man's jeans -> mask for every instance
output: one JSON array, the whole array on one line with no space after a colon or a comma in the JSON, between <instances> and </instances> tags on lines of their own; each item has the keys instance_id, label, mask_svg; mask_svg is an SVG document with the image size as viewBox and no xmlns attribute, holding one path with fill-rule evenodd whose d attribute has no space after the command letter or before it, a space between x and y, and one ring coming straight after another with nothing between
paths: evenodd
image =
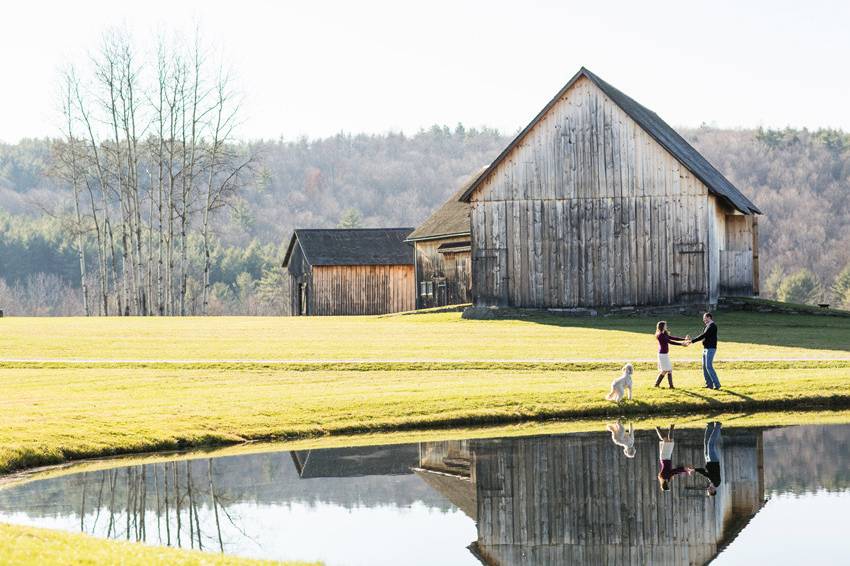
<instances>
[{"instance_id":1,"label":"man's jeans","mask_svg":"<svg viewBox=\"0 0 850 566\"><path fill-rule=\"evenodd\" d=\"M712 362L716 353L716 348L705 348L703 352L702 365L705 382L707 387L720 388L720 383Z\"/></svg>"},{"instance_id":2,"label":"man's jeans","mask_svg":"<svg viewBox=\"0 0 850 566\"><path fill-rule=\"evenodd\" d=\"M711 462L720 462L720 456L717 445L721 432L721 423L717 422L707 424L704 439L704 458L706 463Z\"/></svg>"}]
</instances>

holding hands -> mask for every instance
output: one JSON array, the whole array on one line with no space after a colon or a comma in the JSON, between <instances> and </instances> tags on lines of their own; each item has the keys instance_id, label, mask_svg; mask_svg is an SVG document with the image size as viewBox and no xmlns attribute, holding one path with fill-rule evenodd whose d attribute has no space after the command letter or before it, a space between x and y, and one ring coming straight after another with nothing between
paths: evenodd
<instances>
[{"instance_id":1,"label":"holding hands","mask_svg":"<svg viewBox=\"0 0 850 566\"><path fill-rule=\"evenodd\" d=\"M685 340L682 344L686 347L692 344L691 338L689 334L685 336Z\"/></svg>"}]
</instances>

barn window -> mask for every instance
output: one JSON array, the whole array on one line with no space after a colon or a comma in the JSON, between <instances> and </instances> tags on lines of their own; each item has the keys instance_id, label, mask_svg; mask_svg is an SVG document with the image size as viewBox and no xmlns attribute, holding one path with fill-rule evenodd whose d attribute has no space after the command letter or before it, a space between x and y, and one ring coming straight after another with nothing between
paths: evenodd
<instances>
[{"instance_id":1,"label":"barn window","mask_svg":"<svg viewBox=\"0 0 850 566\"><path fill-rule=\"evenodd\" d=\"M420 297L433 297L433 283L429 281L428 282L422 281L420 284Z\"/></svg>"}]
</instances>

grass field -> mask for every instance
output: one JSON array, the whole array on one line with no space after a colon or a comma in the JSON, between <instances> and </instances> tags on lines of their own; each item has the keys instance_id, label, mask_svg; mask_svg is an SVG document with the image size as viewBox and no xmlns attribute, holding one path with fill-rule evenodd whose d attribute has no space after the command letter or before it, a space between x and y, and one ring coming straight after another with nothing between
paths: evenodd
<instances>
[{"instance_id":1,"label":"grass field","mask_svg":"<svg viewBox=\"0 0 850 566\"><path fill-rule=\"evenodd\" d=\"M363 318L0 319L0 474L73 459L240 442L552 419L850 407L850 319L811 316L730 314L719 317L721 344L717 359L724 390L704 391L698 361L702 346L674 350L677 390L653 389L653 362L637 363L635 400L616 406L602 398L624 360L651 360L655 355L654 318L566 319L552 316L516 320L464 321L458 313ZM0 525L0 547L44 548L45 563L57 563L50 555L64 548L89 548L74 537ZM89 555L128 552L125 563L133 565L140 550L92 541L90 550L81 551L70 563ZM700 330L699 319L669 317L672 332L693 334ZM174 562L152 550L137 563ZM0 552L0 562L15 562Z\"/></svg>"},{"instance_id":2,"label":"grass field","mask_svg":"<svg viewBox=\"0 0 850 566\"><path fill-rule=\"evenodd\" d=\"M576 318L549 316L515 320L470 321L461 319L459 313L379 317L303 317L143 318L0 318L0 359L33 359L256 360L509 360L650 359L655 358L654 319L638 317ZM722 314L719 318L721 348L718 355L724 359L799 358L850 358L850 319L799 315L741 314ZM668 318L673 334L695 334L703 328L699 317L675 317ZM699 347L674 351L677 359L698 359Z\"/></svg>"}]
</instances>

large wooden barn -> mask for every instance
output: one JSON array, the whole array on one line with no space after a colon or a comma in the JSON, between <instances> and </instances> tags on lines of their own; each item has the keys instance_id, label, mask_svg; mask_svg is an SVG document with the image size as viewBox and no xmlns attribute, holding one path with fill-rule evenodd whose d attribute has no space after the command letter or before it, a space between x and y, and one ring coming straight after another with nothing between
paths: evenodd
<instances>
[{"instance_id":1,"label":"large wooden barn","mask_svg":"<svg viewBox=\"0 0 850 566\"><path fill-rule=\"evenodd\" d=\"M391 228L387 229L299 229L294 231L283 262L289 281L291 315L368 315L407 311L415 308L413 247L404 241L413 228Z\"/></svg>"},{"instance_id":2,"label":"large wooden barn","mask_svg":"<svg viewBox=\"0 0 850 566\"><path fill-rule=\"evenodd\" d=\"M477 176L477 172L447 201L409 235L407 241L413 244L415 252L416 290L416 307L419 309L470 303L472 294L470 224L470 205L459 200Z\"/></svg>"},{"instance_id":3,"label":"large wooden barn","mask_svg":"<svg viewBox=\"0 0 850 566\"><path fill-rule=\"evenodd\" d=\"M758 294L757 217L761 211L662 119L583 67L460 197L471 205L473 296L475 305L551 308L604 307L643 305L714 304L721 295Z\"/></svg>"}]
</instances>

